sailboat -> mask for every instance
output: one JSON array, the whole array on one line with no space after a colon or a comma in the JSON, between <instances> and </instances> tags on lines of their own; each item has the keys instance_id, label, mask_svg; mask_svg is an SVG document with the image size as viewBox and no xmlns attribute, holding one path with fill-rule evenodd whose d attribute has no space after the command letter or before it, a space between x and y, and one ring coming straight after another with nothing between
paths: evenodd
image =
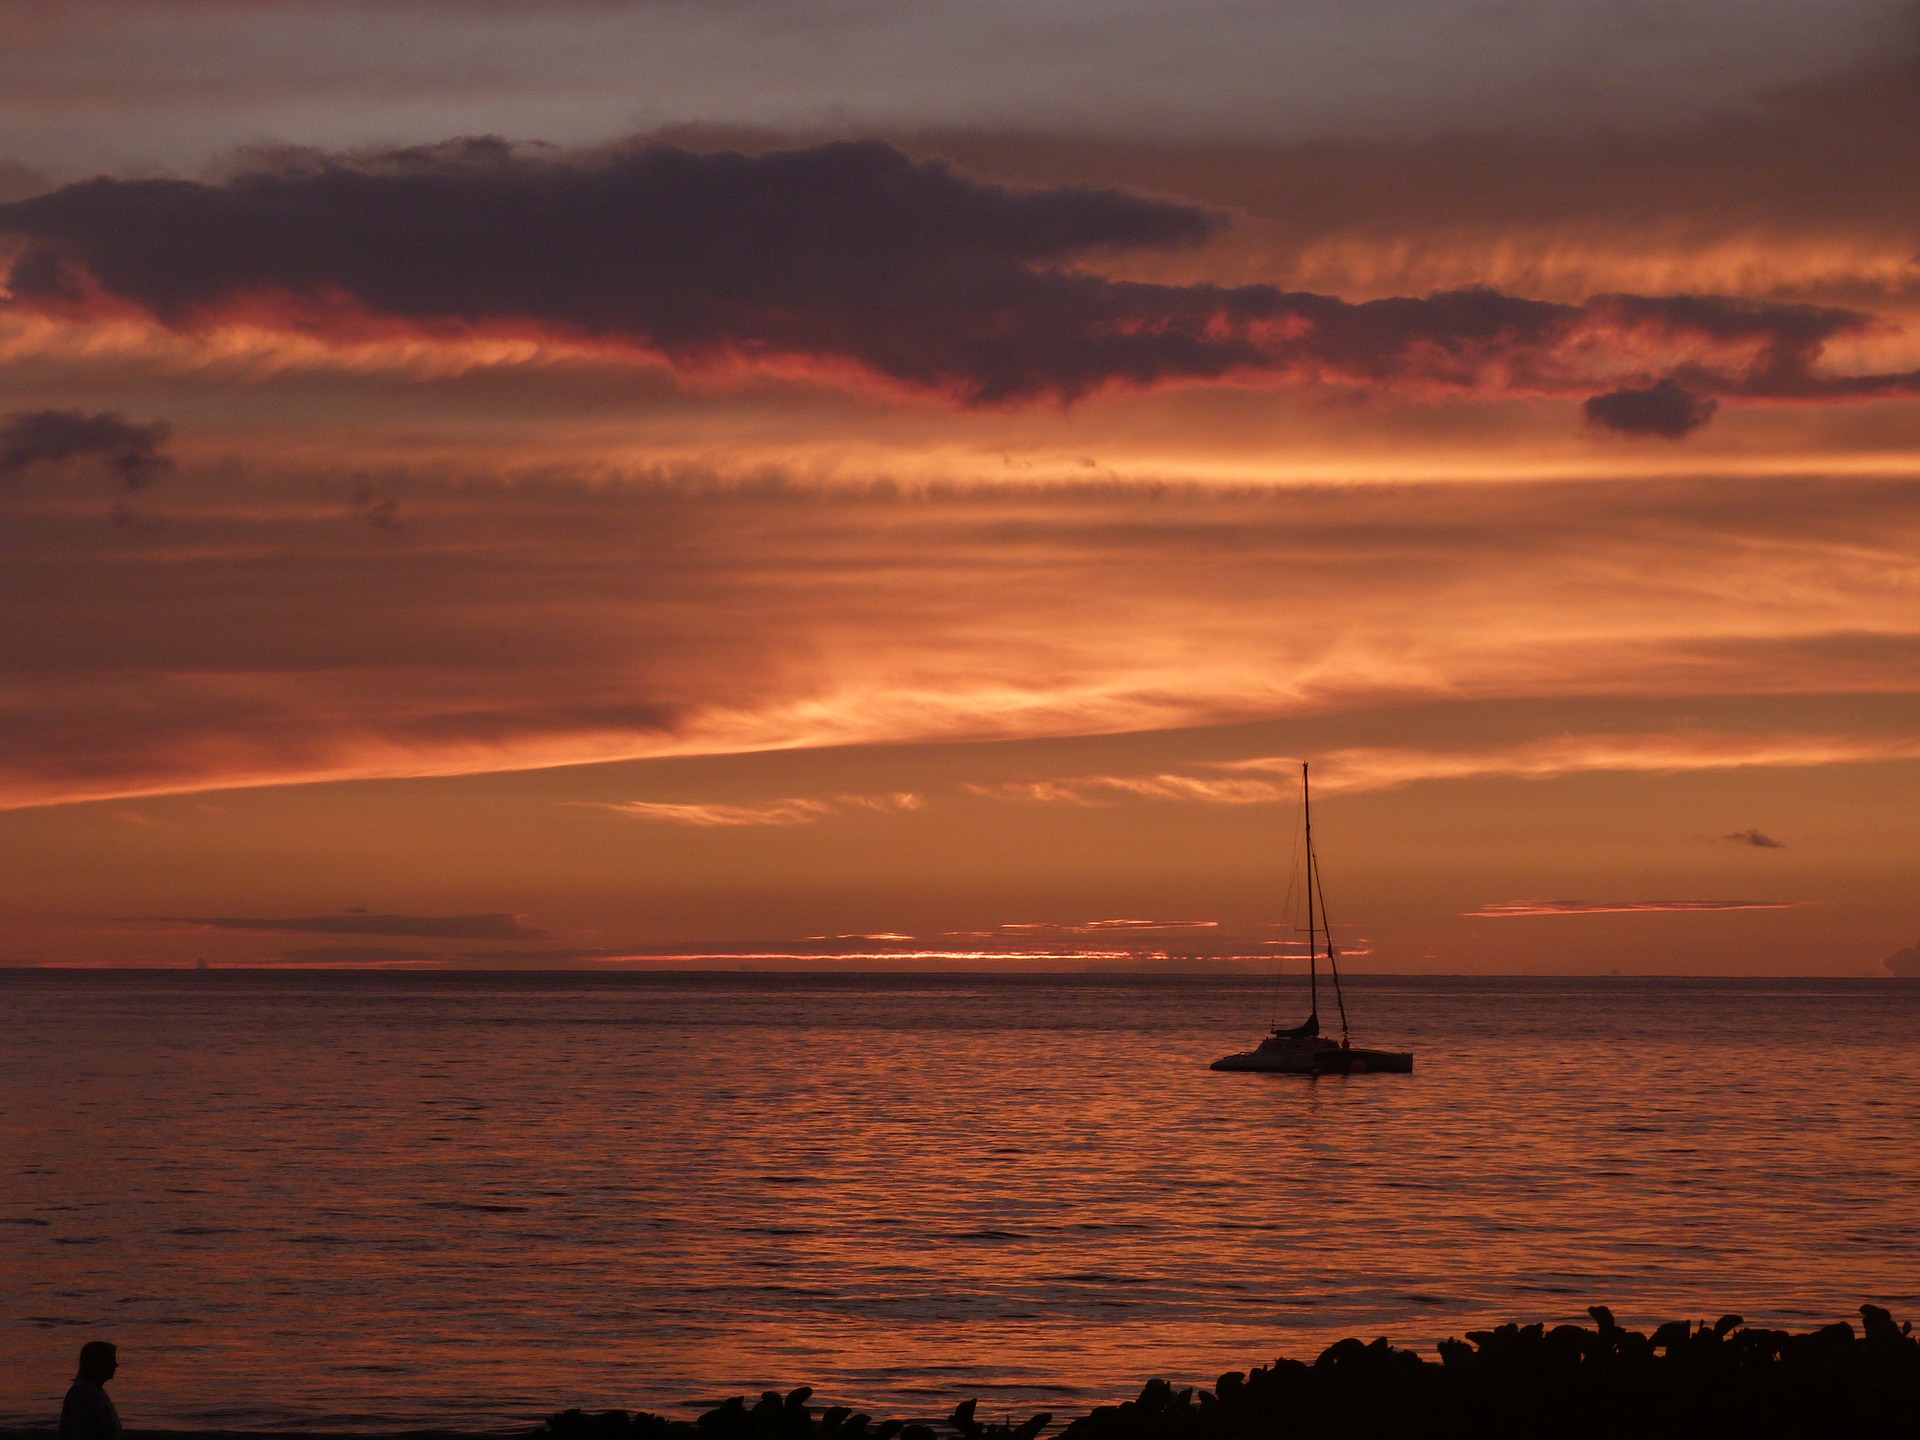
<instances>
[{"instance_id":1,"label":"sailboat","mask_svg":"<svg viewBox=\"0 0 1920 1440\"><path fill-rule=\"evenodd\" d=\"M1308 765L1301 764L1306 866L1305 885L1310 983L1310 1013L1303 1023L1287 1028L1276 1027L1252 1050L1229 1055L1213 1062L1210 1068L1219 1071L1256 1071L1311 1075L1381 1073L1411 1073L1414 1063L1412 1053L1358 1047L1352 1044L1334 945L1320 884L1320 869L1312 838ZM1340 1040L1322 1035L1318 1013L1318 972L1322 936L1340 1019ZM1319 926L1315 918L1316 899L1319 907Z\"/></svg>"}]
</instances>

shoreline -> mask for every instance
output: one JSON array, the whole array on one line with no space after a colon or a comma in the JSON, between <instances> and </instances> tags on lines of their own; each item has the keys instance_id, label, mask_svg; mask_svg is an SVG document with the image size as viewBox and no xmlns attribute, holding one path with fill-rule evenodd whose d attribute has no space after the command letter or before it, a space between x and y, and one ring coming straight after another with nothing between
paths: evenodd
<instances>
[{"instance_id":1,"label":"shoreline","mask_svg":"<svg viewBox=\"0 0 1920 1440\"><path fill-rule=\"evenodd\" d=\"M521 1426L495 1429L473 1428L437 1429L386 1429L348 1430L335 1428L227 1429L203 1428L155 1428L127 1427L122 1440L522 1440L540 1431L541 1421ZM0 1427L0 1440L60 1440L56 1426L30 1427Z\"/></svg>"},{"instance_id":2,"label":"shoreline","mask_svg":"<svg viewBox=\"0 0 1920 1440\"><path fill-rule=\"evenodd\" d=\"M1136 1398L1067 1418L1040 1411L1020 1422L979 1423L974 1399L961 1402L942 1420L880 1420L846 1407L815 1408L810 1387L731 1398L696 1417L670 1417L642 1410L560 1411L535 1424L505 1429L441 1428L380 1430L128 1428L124 1440L647 1440L1031 1440L1051 1430L1062 1440L1239 1440L1259 1434L1519 1437L1545 1433L1594 1437L1895 1435L1920 1412L1920 1335L1879 1306L1863 1304L1857 1322L1843 1320L1798 1333L1747 1324L1740 1315L1667 1323L1648 1333L1621 1327L1606 1306L1589 1307L1592 1326L1507 1323L1439 1341L1433 1360L1380 1339L1340 1339L1309 1362L1283 1357L1249 1371L1223 1372L1210 1390L1148 1379ZM60 1440L55 1427L0 1427L0 1440Z\"/></svg>"}]
</instances>

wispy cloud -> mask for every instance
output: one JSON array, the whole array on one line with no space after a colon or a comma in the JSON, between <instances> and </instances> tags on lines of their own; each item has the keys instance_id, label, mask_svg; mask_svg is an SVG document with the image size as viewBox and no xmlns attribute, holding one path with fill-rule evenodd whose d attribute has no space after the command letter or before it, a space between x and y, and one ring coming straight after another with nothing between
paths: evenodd
<instances>
[{"instance_id":1,"label":"wispy cloud","mask_svg":"<svg viewBox=\"0 0 1920 1440\"><path fill-rule=\"evenodd\" d=\"M1743 734L1703 731L1680 731L1639 734L1562 735L1476 750L1425 750L1410 748L1360 748L1331 750L1313 767L1317 789L1356 792L1390 789L1425 781L1502 777L1544 779L1586 772L1673 773L1754 767L1787 768L1920 759L1920 738L1797 733ZM1297 758L1265 757L1230 763L1229 769L1297 773Z\"/></svg>"},{"instance_id":2,"label":"wispy cloud","mask_svg":"<svg viewBox=\"0 0 1920 1440\"><path fill-rule=\"evenodd\" d=\"M629 801L593 806L648 821L704 827L783 826L810 824L832 816L861 813L897 814L921 809L922 797L909 791L877 795L850 794L821 797L798 797L755 803Z\"/></svg>"},{"instance_id":3,"label":"wispy cloud","mask_svg":"<svg viewBox=\"0 0 1920 1440\"><path fill-rule=\"evenodd\" d=\"M1664 733L1557 736L1476 750L1358 747L1328 750L1313 761L1314 784L1320 793L1360 793L1391 790L1417 783L1495 778L1543 780L1584 773L1623 772L1673 773L1752 767L1780 768L1920 759L1920 741L1905 738L1805 734L1731 735L1719 732ZM1292 757L1257 757L1194 766L1200 773L1087 774L1045 779L968 784L968 792L992 799L1097 806L1129 798L1222 805L1262 804L1297 799L1300 760ZM1764 848L1783 848L1785 844L1754 829L1725 836L1726 840ZM1277 779L1255 778L1270 771Z\"/></svg>"},{"instance_id":4,"label":"wispy cloud","mask_svg":"<svg viewBox=\"0 0 1920 1440\"><path fill-rule=\"evenodd\" d=\"M1914 582L1920 491L1912 481L1289 487L1260 492L1175 491L1155 501L1122 490L1003 492L975 487L917 498L767 483L460 484L416 472L404 488L408 529L381 533L347 520L348 476L317 506L311 478L239 469L244 485L198 469L173 488L163 531L131 538L77 523L46 496L20 507L0 534L0 590L15 622L0 639L9 703L0 709L0 806L47 804L220 787L462 774L675 755L1155 731L1496 700L1753 697L1741 722L1684 733L1672 707L1612 734L1573 707L1540 730L1317 726L1316 779L1327 787L1385 787L1446 776L1825 764L1920 755L1910 726L1785 720L1767 697L1911 692L1920 646L1905 599ZM981 781L1062 782L1025 797L1089 804L1126 798L1257 804L1289 781L1289 759L1237 769L1173 761L953 777ZM758 804L878 784L787 781L784 792L615 793L649 803Z\"/></svg>"},{"instance_id":5,"label":"wispy cloud","mask_svg":"<svg viewBox=\"0 0 1920 1440\"><path fill-rule=\"evenodd\" d=\"M1072 936L1101 936L1118 939L1130 936L1178 935L1213 931L1219 929L1219 922L1212 920L1161 921L1149 919L1114 918L1072 923L1044 922L1005 922L992 932L967 932L1032 937L1049 935Z\"/></svg>"},{"instance_id":6,"label":"wispy cloud","mask_svg":"<svg viewBox=\"0 0 1920 1440\"><path fill-rule=\"evenodd\" d=\"M967 784L968 791L988 798L1095 806L1130 798L1224 804L1266 803L1297 793L1298 787L1260 779L1227 778L1170 773L1131 775L1088 775L1038 781L1021 781Z\"/></svg>"},{"instance_id":7,"label":"wispy cloud","mask_svg":"<svg viewBox=\"0 0 1920 1440\"><path fill-rule=\"evenodd\" d=\"M1766 834L1755 827L1742 831L1738 831L1721 837L1728 842L1763 849L1786 849L1785 842Z\"/></svg>"},{"instance_id":8,"label":"wispy cloud","mask_svg":"<svg viewBox=\"0 0 1920 1440\"><path fill-rule=\"evenodd\" d=\"M1807 902L1787 902L1744 900L1670 900L1624 901L1542 900L1531 901L1494 902L1461 914L1467 918L1508 918L1577 915L1663 912L1699 912L1765 910L1796 908Z\"/></svg>"}]
</instances>

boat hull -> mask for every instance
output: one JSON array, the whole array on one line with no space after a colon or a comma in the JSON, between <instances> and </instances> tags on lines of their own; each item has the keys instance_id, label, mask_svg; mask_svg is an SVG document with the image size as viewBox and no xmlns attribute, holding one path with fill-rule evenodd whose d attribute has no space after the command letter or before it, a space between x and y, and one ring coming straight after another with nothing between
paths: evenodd
<instances>
[{"instance_id":1,"label":"boat hull","mask_svg":"<svg viewBox=\"0 0 1920 1440\"><path fill-rule=\"evenodd\" d=\"M1212 1070L1313 1075L1341 1075L1379 1073L1412 1073L1413 1057L1411 1053L1358 1048L1327 1047L1310 1049L1256 1050L1223 1057L1210 1065Z\"/></svg>"}]
</instances>

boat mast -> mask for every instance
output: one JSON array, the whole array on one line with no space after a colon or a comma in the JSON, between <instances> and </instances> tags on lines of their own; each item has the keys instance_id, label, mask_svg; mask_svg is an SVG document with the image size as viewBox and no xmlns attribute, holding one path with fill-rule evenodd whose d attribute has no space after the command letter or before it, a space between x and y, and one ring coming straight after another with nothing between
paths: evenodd
<instances>
[{"instance_id":1,"label":"boat mast","mask_svg":"<svg viewBox=\"0 0 1920 1440\"><path fill-rule=\"evenodd\" d=\"M1312 882L1319 894L1322 926L1326 930L1328 957L1336 995L1336 999L1341 1022L1343 1047L1350 1045L1350 1034L1335 950L1331 940L1330 922L1327 916L1323 890L1319 891L1319 868L1316 863L1312 872Z\"/></svg>"},{"instance_id":2,"label":"boat mast","mask_svg":"<svg viewBox=\"0 0 1920 1440\"><path fill-rule=\"evenodd\" d=\"M1315 867L1311 828L1310 793L1308 781L1308 763L1302 762L1303 791L1303 809L1305 820L1306 882L1307 914L1309 934L1310 989L1311 998L1310 1017L1317 1019L1317 949L1314 920Z\"/></svg>"}]
</instances>

